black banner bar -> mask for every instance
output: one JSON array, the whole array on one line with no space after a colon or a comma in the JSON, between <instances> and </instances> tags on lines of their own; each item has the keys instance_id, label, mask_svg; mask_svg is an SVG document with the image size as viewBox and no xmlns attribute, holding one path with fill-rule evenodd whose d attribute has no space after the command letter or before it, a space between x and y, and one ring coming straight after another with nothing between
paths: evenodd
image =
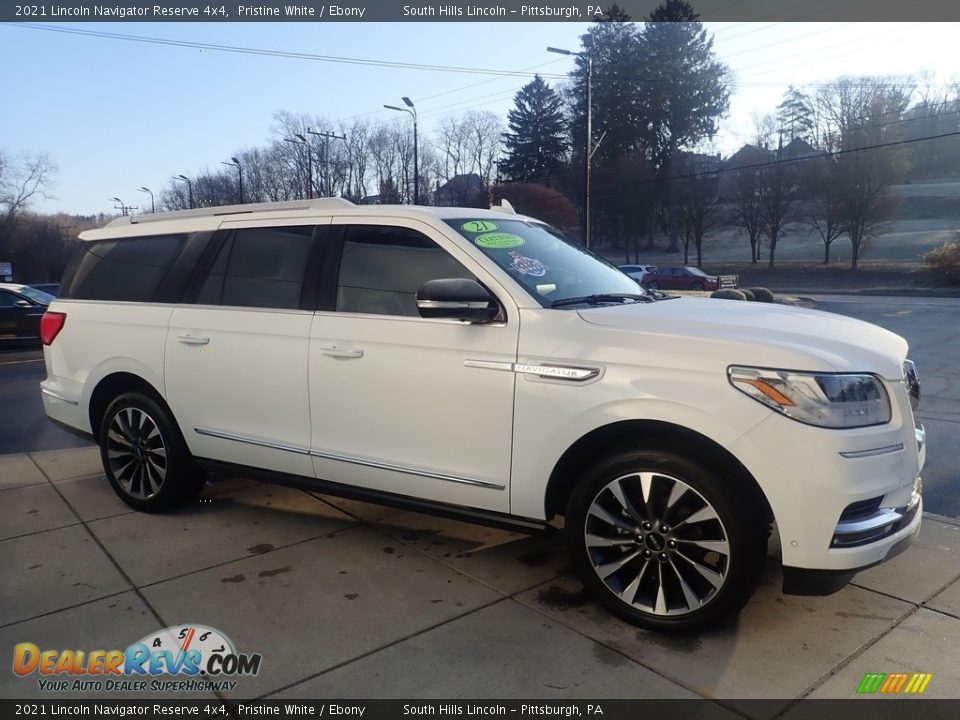
<instances>
[{"instance_id":1,"label":"black banner bar","mask_svg":"<svg viewBox=\"0 0 960 720\"><path fill-rule=\"evenodd\" d=\"M728 700L724 701L692 700L598 700L297 700L186 700L180 701L132 699L81 700L59 699L29 700L0 700L0 717L5 718L157 718L277 718L284 720L303 718L338 720L415 720L422 718L484 720L492 718L513 718L525 720L565 720L569 718L586 718L608 720L734 720L738 716L749 718L768 718L781 717L793 720L951 720L960 714L960 700L853 699L849 700Z\"/></svg>"},{"instance_id":2,"label":"black banner bar","mask_svg":"<svg viewBox=\"0 0 960 720\"><path fill-rule=\"evenodd\" d=\"M339 2L322 2L318 0L257 0L246 2L214 0L97 1L85 0L62 0L58 2L4 3L0 11L0 21L9 22L303 22L451 22L528 21L589 22L603 19L612 0L571 1L501 0L497 2L445 0L343 0ZM873 22L896 21L960 21L960 4L954 0L772 0L694 0L693 4L702 21L781 21L854 21ZM644 20L661 0L617 0L617 5L636 21Z\"/></svg>"}]
</instances>

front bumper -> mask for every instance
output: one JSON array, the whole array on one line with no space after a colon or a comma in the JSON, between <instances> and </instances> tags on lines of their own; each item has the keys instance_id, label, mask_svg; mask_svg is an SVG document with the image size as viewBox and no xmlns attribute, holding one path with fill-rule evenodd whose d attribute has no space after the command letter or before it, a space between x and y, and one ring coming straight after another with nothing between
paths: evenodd
<instances>
[{"instance_id":1,"label":"front bumper","mask_svg":"<svg viewBox=\"0 0 960 720\"><path fill-rule=\"evenodd\" d=\"M844 430L832 430L803 425L781 415L772 415L728 447L755 477L771 507L778 532L787 587L798 585L794 579L806 577L811 571L848 579L857 572L890 558L895 547L900 552L919 528L922 514L920 472L925 461L926 445L922 427L915 428L907 391L902 385L890 387L894 418L886 425Z\"/></svg>"},{"instance_id":2,"label":"front bumper","mask_svg":"<svg viewBox=\"0 0 960 720\"><path fill-rule=\"evenodd\" d=\"M874 563L853 569L843 570L819 570L784 566L782 592L789 595L818 596L833 594L848 584L857 573L891 559L900 554L912 545L920 531L922 512L922 499L912 513L912 518L902 520L907 524L897 534L893 544L888 546L885 556Z\"/></svg>"}]
</instances>

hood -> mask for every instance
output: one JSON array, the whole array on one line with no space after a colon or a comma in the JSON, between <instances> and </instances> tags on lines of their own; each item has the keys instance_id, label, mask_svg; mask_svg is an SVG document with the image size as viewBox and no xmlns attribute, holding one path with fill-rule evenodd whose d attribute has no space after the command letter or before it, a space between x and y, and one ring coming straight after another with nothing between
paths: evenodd
<instances>
[{"instance_id":1,"label":"hood","mask_svg":"<svg viewBox=\"0 0 960 720\"><path fill-rule=\"evenodd\" d=\"M875 325L836 314L782 305L753 302L686 297L655 302L591 308L579 311L580 318L593 325L637 331L696 343L704 354L722 353L724 363L764 366L764 362L774 362L771 366L799 370L876 373L889 380L898 381L902 376L902 362L909 346L903 338Z\"/></svg>"}]
</instances>

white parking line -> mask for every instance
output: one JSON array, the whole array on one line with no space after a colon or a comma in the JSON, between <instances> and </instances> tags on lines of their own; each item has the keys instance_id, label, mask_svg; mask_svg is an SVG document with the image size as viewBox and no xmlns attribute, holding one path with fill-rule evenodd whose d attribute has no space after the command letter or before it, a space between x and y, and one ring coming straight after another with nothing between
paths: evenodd
<instances>
[{"instance_id":1,"label":"white parking line","mask_svg":"<svg viewBox=\"0 0 960 720\"><path fill-rule=\"evenodd\" d=\"M43 362L43 358L38 358L40 359L36 359L16 361L0 362L0 366L21 364L37 362Z\"/></svg>"}]
</instances>

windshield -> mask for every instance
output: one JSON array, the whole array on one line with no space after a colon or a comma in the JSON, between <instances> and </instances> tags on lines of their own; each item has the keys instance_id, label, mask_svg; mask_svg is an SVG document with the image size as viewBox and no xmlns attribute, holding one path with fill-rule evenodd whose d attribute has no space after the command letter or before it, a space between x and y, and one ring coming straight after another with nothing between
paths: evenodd
<instances>
[{"instance_id":1,"label":"windshield","mask_svg":"<svg viewBox=\"0 0 960 720\"><path fill-rule=\"evenodd\" d=\"M556 230L540 223L510 219L497 220L460 218L445 221L471 242L522 286L544 307L556 306L559 301L600 296L636 296L645 294L637 282L600 257L566 239Z\"/></svg>"},{"instance_id":2,"label":"windshield","mask_svg":"<svg viewBox=\"0 0 960 720\"><path fill-rule=\"evenodd\" d=\"M45 305L49 305L55 298L51 295L47 293L28 286L22 286L18 291L20 294L37 303Z\"/></svg>"}]
</instances>

